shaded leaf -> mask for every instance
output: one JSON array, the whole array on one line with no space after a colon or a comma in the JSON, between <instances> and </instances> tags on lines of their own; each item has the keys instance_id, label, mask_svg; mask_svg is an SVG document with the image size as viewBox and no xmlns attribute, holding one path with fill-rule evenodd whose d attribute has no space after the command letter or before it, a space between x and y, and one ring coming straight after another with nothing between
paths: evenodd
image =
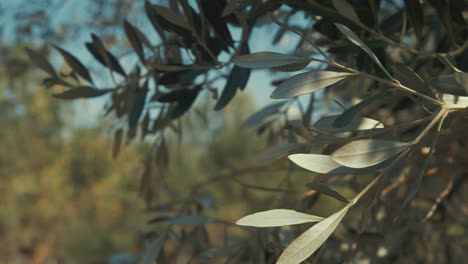
<instances>
[{"instance_id":1,"label":"shaded leaf","mask_svg":"<svg viewBox=\"0 0 468 264\"><path fill-rule=\"evenodd\" d=\"M351 123L354 119L357 113L361 110L375 101L382 98L387 94L386 92L382 92L365 99L359 103L351 107L346 110L336 118L332 124L333 127L337 128L341 128L346 126Z\"/></svg>"},{"instance_id":2,"label":"shaded leaf","mask_svg":"<svg viewBox=\"0 0 468 264\"><path fill-rule=\"evenodd\" d=\"M334 231L343 218L349 210L350 206L347 206L339 211L333 214L324 220L316 224L296 238L285 250L281 255L276 263L279 264L299 264L313 254L328 238Z\"/></svg>"},{"instance_id":3,"label":"shaded leaf","mask_svg":"<svg viewBox=\"0 0 468 264\"><path fill-rule=\"evenodd\" d=\"M163 231L159 236L159 237L153 240L148 243L145 243L145 247L144 252L141 257L139 264L153 264L155 259L158 257L162 249L167 237L167 231Z\"/></svg>"},{"instance_id":4,"label":"shaded leaf","mask_svg":"<svg viewBox=\"0 0 468 264\"><path fill-rule=\"evenodd\" d=\"M104 45L100 39L97 36L93 35L92 37L94 42L90 43L90 42L85 43L86 46L88 50L93 56L96 60L100 62L103 66L107 67L115 72L116 72L123 76L126 76L126 74L120 63L116 57L106 49L105 49Z\"/></svg>"},{"instance_id":5,"label":"shaded leaf","mask_svg":"<svg viewBox=\"0 0 468 264\"><path fill-rule=\"evenodd\" d=\"M422 33L422 29L424 24L424 20L423 7L420 2L419 0L404 0L405 5L405 9L407 13L413 27L418 38L421 39Z\"/></svg>"},{"instance_id":6,"label":"shaded leaf","mask_svg":"<svg viewBox=\"0 0 468 264\"><path fill-rule=\"evenodd\" d=\"M331 156L338 163L351 168L363 168L372 166L380 163L396 155L411 146L411 143L392 141L384 140L364 139L362 140L356 140L345 145L336 150Z\"/></svg>"},{"instance_id":7,"label":"shaded leaf","mask_svg":"<svg viewBox=\"0 0 468 264\"><path fill-rule=\"evenodd\" d=\"M52 76L57 76L57 74L54 68L53 67L44 55L36 51L29 48L25 48L25 50L27 54L30 59L34 64L36 66L42 70L48 73Z\"/></svg>"},{"instance_id":8,"label":"shaded leaf","mask_svg":"<svg viewBox=\"0 0 468 264\"><path fill-rule=\"evenodd\" d=\"M279 98L286 98L293 97L309 93L312 93L342 80L346 78L355 74L351 73L328 71L312 71L299 74L292 77L283 82L280 86L275 89L270 98L278 99Z\"/></svg>"},{"instance_id":9,"label":"shaded leaf","mask_svg":"<svg viewBox=\"0 0 468 264\"><path fill-rule=\"evenodd\" d=\"M449 75L445 75L434 78L429 83L438 90L438 91L449 94L461 96L468 96L468 73L462 72L458 72Z\"/></svg>"},{"instance_id":10,"label":"shaded leaf","mask_svg":"<svg viewBox=\"0 0 468 264\"><path fill-rule=\"evenodd\" d=\"M334 6L340 14L347 18L356 23L360 23L360 21L356 13L351 5L349 4L344 0L332 0L332 2Z\"/></svg>"},{"instance_id":11,"label":"shaded leaf","mask_svg":"<svg viewBox=\"0 0 468 264\"><path fill-rule=\"evenodd\" d=\"M207 216L197 215L188 215L190 216L185 216L173 218L169 219L168 222L172 224L181 226L194 225L212 223L216 221L216 219Z\"/></svg>"},{"instance_id":12,"label":"shaded leaf","mask_svg":"<svg viewBox=\"0 0 468 264\"><path fill-rule=\"evenodd\" d=\"M141 42L138 34L134 26L130 24L127 20L124 20L124 30L127 37L133 49L136 53L140 60L143 64L145 63L145 59L143 49L142 42Z\"/></svg>"},{"instance_id":13,"label":"shaded leaf","mask_svg":"<svg viewBox=\"0 0 468 264\"><path fill-rule=\"evenodd\" d=\"M118 129L114 134L114 139L112 151L112 158L115 159L117 158L120 151L120 147L121 147L123 131L122 129Z\"/></svg>"},{"instance_id":14,"label":"shaded leaf","mask_svg":"<svg viewBox=\"0 0 468 264\"><path fill-rule=\"evenodd\" d=\"M336 120L341 115L334 115L332 116L323 117L319 120L313 125L316 129L324 131L340 132L344 132L360 130L367 130L371 129L384 128L383 124L376 120L368 118L357 117L357 116L352 117L351 121L342 127L338 127L332 126Z\"/></svg>"},{"instance_id":15,"label":"shaded leaf","mask_svg":"<svg viewBox=\"0 0 468 264\"><path fill-rule=\"evenodd\" d=\"M184 17L167 7L159 5L152 5L152 6L157 13L163 18L173 24L189 31L191 31L191 28L187 21L184 18Z\"/></svg>"},{"instance_id":16,"label":"shaded leaf","mask_svg":"<svg viewBox=\"0 0 468 264\"><path fill-rule=\"evenodd\" d=\"M260 52L254 53L239 56L233 59L233 63L238 66L246 68L250 68L254 69L261 68L270 68L288 65L307 62L312 60L308 58L305 58L284 54L272 52Z\"/></svg>"},{"instance_id":17,"label":"shaded leaf","mask_svg":"<svg viewBox=\"0 0 468 264\"><path fill-rule=\"evenodd\" d=\"M175 106L172 110L170 116L173 119L179 118L181 116L191 107L198 95L200 91L202 86L197 86L193 89L191 89L189 94L178 101Z\"/></svg>"},{"instance_id":18,"label":"shaded leaf","mask_svg":"<svg viewBox=\"0 0 468 264\"><path fill-rule=\"evenodd\" d=\"M291 72L298 71L303 69L309 65L310 61L308 58L307 60L303 60L303 61L291 64L280 66L272 68L272 70L284 72Z\"/></svg>"},{"instance_id":19,"label":"shaded leaf","mask_svg":"<svg viewBox=\"0 0 468 264\"><path fill-rule=\"evenodd\" d=\"M305 223L322 221L324 218L291 210L287 209L274 209L272 210L264 211L252 214L244 217L235 222L238 225L246 226L263 227L274 227L292 225Z\"/></svg>"},{"instance_id":20,"label":"shaded leaf","mask_svg":"<svg viewBox=\"0 0 468 264\"><path fill-rule=\"evenodd\" d=\"M73 71L86 80L91 83L93 83L92 79L87 68L75 57L68 52L64 50L57 46L54 46L61 54L64 59L69 66L73 69Z\"/></svg>"},{"instance_id":21,"label":"shaded leaf","mask_svg":"<svg viewBox=\"0 0 468 264\"><path fill-rule=\"evenodd\" d=\"M311 189L312 189L320 193L334 198L338 200L339 201L347 203L349 200L328 186L328 185L314 181L309 183L306 186Z\"/></svg>"},{"instance_id":22,"label":"shaded leaf","mask_svg":"<svg viewBox=\"0 0 468 264\"><path fill-rule=\"evenodd\" d=\"M266 150L261 152L258 156L259 159L264 160L271 160L278 159L284 156L289 154L294 151L298 151L305 147L307 145L300 143L290 143L288 144L282 144L271 147Z\"/></svg>"},{"instance_id":23,"label":"shaded leaf","mask_svg":"<svg viewBox=\"0 0 468 264\"><path fill-rule=\"evenodd\" d=\"M234 97L238 89L244 89L247 83L250 76L250 70L246 69L236 66L235 65L232 69L230 74L227 80L220 97L215 106L214 110L220 110L226 106Z\"/></svg>"},{"instance_id":24,"label":"shaded leaf","mask_svg":"<svg viewBox=\"0 0 468 264\"><path fill-rule=\"evenodd\" d=\"M80 86L64 91L66 92L64 92L52 95L56 98L63 99L90 98L100 96L112 91L114 90L112 89L98 89L88 86Z\"/></svg>"},{"instance_id":25,"label":"shaded leaf","mask_svg":"<svg viewBox=\"0 0 468 264\"><path fill-rule=\"evenodd\" d=\"M290 160L299 166L310 171L325 174L335 175L346 174L356 174L372 172L373 170L368 168L364 169L349 168L338 163L330 156L326 155L314 154L294 154L287 156Z\"/></svg>"},{"instance_id":26,"label":"shaded leaf","mask_svg":"<svg viewBox=\"0 0 468 264\"><path fill-rule=\"evenodd\" d=\"M379 59L377 57L367 45L352 31L347 27L343 25L335 23L336 27L354 44L358 46L366 52L371 58L384 72L390 79L394 79L381 63Z\"/></svg>"},{"instance_id":27,"label":"shaded leaf","mask_svg":"<svg viewBox=\"0 0 468 264\"><path fill-rule=\"evenodd\" d=\"M137 90L136 93L135 99L128 118L128 125L129 127L133 127L137 124L141 114L144 108L145 103L147 94L148 92L147 83L148 85L148 80L146 80L145 83L142 88Z\"/></svg>"},{"instance_id":28,"label":"shaded leaf","mask_svg":"<svg viewBox=\"0 0 468 264\"><path fill-rule=\"evenodd\" d=\"M288 101L281 101L283 102L279 102L272 104L268 105L251 115L241 126L245 128L250 127L257 127L262 125L271 120L271 118L280 112L282 108L287 102Z\"/></svg>"},{"instance_id":29,"label":"shaded leaf","mask_svg":"<svg viewBox=\"0 0 468 264\"><path fill-rule=\"evenodd\" d=\"M409 67L403 64L399 63L398 63L393 66L393 72L397 80L398 80L404 85L414 90L432 97L436 99L436 96L432 90L428 87L426 85L419 75L418 75Z\"/></svg>"}]
</instances>

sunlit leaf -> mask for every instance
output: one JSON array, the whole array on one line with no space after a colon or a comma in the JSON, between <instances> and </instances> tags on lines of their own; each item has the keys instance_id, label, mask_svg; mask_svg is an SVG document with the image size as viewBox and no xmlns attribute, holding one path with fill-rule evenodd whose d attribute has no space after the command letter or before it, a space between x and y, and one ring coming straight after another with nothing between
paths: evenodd
<instances>
[{"instance_id":1,"label":"sunlit leaf","mask_svg":"<svg viewBox=\"0 0 468 264\"><path fill-rule=\"evenodd\" d=\"M48 73L52 76L56 76L57 74L54 69L53 67L47 59L42 53L36 51L29 48L25 48L25 50L27 54L30 59L34 64L36 66L42 70Z\"/></svg>"},{"instance_id":2,"label":"sunlit leaf","mask_svg":"<svg viewBox=\"0 0 468 264\"><path fill-rule=\"evenodd\" d=\"M354 116L351 121L342 127L337 127L333 126L334 122L341 115L334 115L332 116L324 117L319 120L313 125L316 129L324 131L339 132L344 132L360 130L367 130L371 129L384 128L383 124L378 121L373 119Z\"/></svg>"},{"instance_id":3,"label":"sunlit leaf","mask_svg":"<svg viewBox=\"0 0 468 264\"><path fill-rule=\"evenodd\" d=\"M446 107L453 108L463 109L468 107L468 96L456 96L448 94L443 94L442 100L444 101Z\"/></svg>"},{"instance_id":4,"label":"sunlit leaf","mask_svg":"<svg viewBox=\"0 0 468 264\"><path fill-rule=\"evenodd\" d=\"M53 94L54 98L65 99L89 98L96 97L97 97L113 91L112 89L98 89L88 86L79 86L81 87L76 87L57 94Z\"/></svg>"},{"instance_id":5,"label":"sunlit leaf","mask_svg":"<svg viewBox=\"0 0 468 264\"><path fill-rule=\"evenodd\" d=\"M92 79L87 68L75 57L68 52L57 46L54 46L61 54L64 59L69 66L73 69L73 71L86 80L91 83L93 83Z\"/></svg>"},{"instance_id":6,"label":"sunlit leaf","mask_svg":"<svg viewBox=\"0 0 468 264\"><path fill-rule=\"evenodd\" d=\"M360 21L356 13L351 5L349 4L344 0L332 0L332 2L335 7L340 14L354 22L359 23Z\"/></svg>"},{"instance_id":7,"label":"sunlit leaf","mask_svg":"<svg viewBox=\"0 0 468 264\"><path fill-rule=\"evenodd\" d=\"M392 141L384 140L364 139L362 140L356 140L345 145L336 150L331 156L338 163L351 168L363 168L372 166L380 163L396 155L411 146L411 143Z\"/></svg>"},{"instance_id":8,"label":"sunlit leaf","mask_svg":"<svg viewBox=\"0 0 468 264\"><path fill-rule=\"evenodd\" d=\"M316 224L296 238L285 250L281 255L276 263L279 264L298 264L300 263L312 255L328 238L332 234L336 228L351 207L347 206L328 217L324 220Z\"/></svg>"},{"instance_id":9,"label":"sunlit leaf","mask_svg":"<svg viewBox=\"0 0 468 264\"><path fill-rule=\"evenodd\" d=\"M311 189L312 189L320 193L334 198L339 201L347 203L349 200L334 190L329 187L328 185L314 181L309 183L306 186Z\"/></svg>"},{"instance_id":10,"label":"sunlit leaf","mask_svg":"<svg viewBox=\"0 0 468 264\"><path fill-rule=\"evenodd\" d=\"M324 220L320 217L291 210L287 209L274 209L272 210L264 211L252 214L244 217L235 222L238 225L246 226L265 227L275 227L282 226L299 224L311 222L316 222Z\"/></svg>"},{"instance_id":11,"label":"sunlit leaf","mask_svg":"<svg viewBox=\"0 0 468 264\"><path fill-rule=\"evenodd\" d=\"M347 27L343 25L339 24L335 24L338 29L354 44L358 46L366 52L371 58L384 72L390 79L394 79L381 63L379 59L377 57L367 45L352 31Z\"/></svg>"},{"instance_id":12,"label":"sunlit leaf","mask_svg":"<svg viewBox=\"0 0 468 264\"><path fill-rule=\"evenodd\" d=\"M281 98L285 98L298 96L303 94L312 93L342 80L355 74L342 72L324 71L310 71L312 72L307 72L296 75L283 82L272 94L271 97L276 99Z\"/></svg>"},{"instance_id":13,"label":"sunlit leaf","mask_svg":"<svg viewBox=\"0 0 468 264\"><path fill-rule=\"evenodd\" d=\"M240 67L257 69L258 68L271 68L304 62L306 61L310 63L311 59L273 52L260 52L244 55L239 56L233 59L233 63Z\"/></svg>"},{"instance_id":14,"label":"sunlit leaf","mask_svg":"<svg viewBox=\"0 0 468 264\"><path fill-rule=\"evenodd\" d=\"M299 166L310 171L325 174L335 175L346 174L354 174L365 173L373 170L367 169L362 169L350 168L342 165L336 162L332 157L328 155L312 154L293 154L288 156L290 160Z\"/></svg>"}]
</instances>

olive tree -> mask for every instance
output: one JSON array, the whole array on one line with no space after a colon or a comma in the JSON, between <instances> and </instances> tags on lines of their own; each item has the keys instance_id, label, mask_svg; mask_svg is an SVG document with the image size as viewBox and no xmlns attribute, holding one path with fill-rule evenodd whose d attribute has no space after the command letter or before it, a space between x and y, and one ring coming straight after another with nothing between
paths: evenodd
<instances>
[{"instance_id":1,"label":"olive tree","mask_svg":"<svg viewBox=\"0 0 468 264\"><path fill-rule=\"evenodd\" d=\"M468 153L467 140L468 72L467 2L462 0L393 1L389 0L368 1L322 0L297 1L281 0L256 1L252 0L210 1L171 0L167 6L145 2L144 13L159 37L155 42L143 31L127 21L123 21L123 30L138 61L130 71L106 46L99 36L93 34L85 47L109 73L112 86L98 87L86 66L70 52L55 46L71 70L59 73L39 52L27 51L34 63L50 75L42 83L54 89L53 97L68 100L109 95L110 103L106 105L106 114L114 116L117 126L114 136L113 156L117 156L125 139L128 143L137 136L153 140L153 148L148 152L141 178L140 195L151 204L155 174L164 174L168 164L166 136L184 133L183 116L195 109L194 102L202 94L210 95L203 105L214 99L214 111L222 110L245 87L253 69L269 68L274 79L277 72L289 72L291 77L274 80L271 98L284 99L260 109L244 122L244 126L253 129L260 135L265 133L277 143L263 154L280 162L275 165L289 171L304 169L312 172L313 179L295 208L271 208L239 218L237 226L272 227L264 231L248 228L242 237L271 241L270 247L256 247L248 243L227 242L223 245L207 246L192 256L212 258L224 257L226 262L295 263L322 258L327 263L365 260L378 263L387 262L423 261L429 263L458 262L465 258L467 213L466 190L467 167L464 163ZM161 232L149 244L142 262L149 263L158 258L165 242L177 230L187 235L176 227L191 225L198 227L224 220L195 214L162 219ZM250 52L249 43L255 39L254 28L266 24L277 30L270 40L274 45L283 38L293 36L300 37L292 53L279 53L270 51ZM312 215L319 195L329 196L344 204L328 217ZM287 114L293 108L300 109L301 119ZM240 32L238 40L231 35L234 30ZM310 99L304 106L303 94ZM346 195L338 190L347 187Z\"/></svg>"}]
</instances>

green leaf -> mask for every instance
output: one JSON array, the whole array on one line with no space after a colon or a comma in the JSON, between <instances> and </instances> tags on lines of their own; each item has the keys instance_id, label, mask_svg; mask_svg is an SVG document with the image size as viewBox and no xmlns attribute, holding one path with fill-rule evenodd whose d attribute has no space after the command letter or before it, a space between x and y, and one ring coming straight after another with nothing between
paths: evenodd
<instances>
[{"instance_id":1,"label":"green leaf","mask_svg":"<svg viewBox=\"0 0 468 264\"><path fill-rule=\"evenodd\" d=\"M288 65L305 62L306 61L310 63L311 59L278 53L272 52L260 52L244 55L239 56L233 59L233 63L238 66L246 68L258 69L259 68L270 68Z\"/></svg>"},{"instance_id":2,"label":"green leaf","mask_svg":"<svg viewBox=\"0 0 468 264\"><path fill-rule=\"evenodd\" d=\"M306 146L305 144L299 143L291 143L287 144L281 144L271 147L264 151L259 154L258 158L262 160L273 160L281 158L284 156L289 154L294 151L298 151Z\"/></svg>"},{"instance_id":3,"label":"green leaf","mask_svg":"<svg viewBox=\"0 0 468 264\"><path fill-rule=\"evenodd\" d=\"M356 74L343 72L325 71L312 71L299 74L292 77L283 82L280 86L276 88L274 92L272 93L271 98L277 99L280 98L286 98L293 97L314 92L321 89L338 82L346 78Z\"/></svg>"},{"instance_id":4,"label":"green leaf","mask_svg":"<svg viewBox=\"0 0 468 264\"><path fill-rule=\"evenodd\" d=\"M392 141L384 140L364 139L354 141L347 144L338 149L331 155L333 159L340 164L352 168L363 168L372 166L380 163L396 155L411 146L411 143Z\"/></svg>"},{"instance_id":5,"label":"green leaf","mask_svg":"<svg viewBox=\"0 0 468 264\"><path fill-rule=\"evenodd\" d=\"M145 248L143 253L139 262L139 264L153 264L155 259L159 256L160 253L167 238L168 233L165 229L159 236L159 237L155 239L150 241L149 243L145 243L144 248Z\"/></svg>"},{"instance_id":6,"label":"green leaf","mask_svg":"<svg viewBox=\"0 0 468 264\"><path fill-rule=\"evenodd\" d=\"M61 54L64 59L69 66L73 69L73 71L86 80L91 83L93 83L92 79L87 68L75 57L68 52L64 50L57 46L54 46Z\"/></svg>"},{"instance_id":7,"label":"green leaf","mask_svg":"<svg viewBox=\"0 0 468 264\"><path fill-rule=\"evenodd\" d=\"M456 96L448 94L443 94L442 100L444 101L446 107L456 109L463 109L468 107L468 96Z\"/></svg>"},{"instance_id":8,"label":"green leaf","mask_svg":"<svg viewBox=\"0 0 468 264\"><path fill-rule=\"evenodd\" d=\"M239 66L234 66L227 80L224 88L218 101L215 106L214 110L221 110L232 100L236 93L238 89L243 89L246 85L250 76L250 69L246 69L238 67Z\"/></svg>"},{"instance_id":9,"label":"green leaf","mask_svg":"<svg viewBox=\"0 0 468 264\"><path fill-rule=\"evenodd\" d=\"M173 218L169 219L168 222L175 225L181 226L194 225L211 223L216 222L216 219L207 216L197 215L188 215L190 216L185 216Z\"/></svg>"},{"instance_id":10,"label":"green leaf","mask_svg":"<svg viewBox=\"0 0 468 264\"><path fill-rule=\"evenodd\" d=\"M347 27L343 25L335 23L336 27L354 44L358 46L366 52L371 58L384 72L390 79L394 80L394 79L381 63L379 59L377 57L367 45L352 31Z\"/></svg>"},{"instance_id":11,"label":"green leaf","mask_svg":"<svg viewBox=\"0 0 468 264\"><path fill-rule=\"evenodd\" d=\"M349 4L344 0L332 0L332 2L334 6L340 14L347 18L356 23L360 23L360 21L356 13L351 5Z\"/></svg>"},{"instance_id":12,"label":"green leaf","mask_svg":"<svg viewBox=\"0 0 468 264\"><path fill-rule=\"evenodd\" d=\"M126 76L126 74L120 63L116 57L106 49L103 43L98 36L92 34L92 43L88 42L85 44L89 52L92 54L94 58L98 61L104 66L118 73L123 76Z\"/></svg>"},{"instance_id":13,"label":"green leaf","mask_svg":"<svg viewBox=\"0 0 468 264\"><path fill-rule=\"evenodd\" d=\"M307 170L323 174L335 175L346 174L353 174L368 173L374 170L368 169L362 169L350 168L342 165L336 162L332 157L327 155L313 154L294 154L287 156L290 160L299 166Z\"/></svg>"},{"instance_id":14,"label":"green leaf","mask_svg":"<svg viewBox=\"0 0 468 264\"><path fill-rule=\"evenodd\" d=\"M350 206L347 206L339 211L333 214L324 220L316 224L309 229L303 233L290 244L280 256L276 264L299 264L313 254L328 238L334 231L343 218L349 210Z\"/></svg>"},{"instance_id":15,"label":"green leaf","mask_svg":"<svg viewBox=\"0 0 468 264\"><path fill-rule=\"evenodd\" d=\"M399 63L397 63L391 68L393 68L393 72L397 80L398 80L404 85L414 90L429 96L436 98L436 96L434 92L427 86L418 74L414 72L411 68L403 64Z\"/></svg>"},{"instance_id":16,"label":"green leaf","mask_svg":"<svg viewBox=\"0 0 468 264\"><path fill-rule=\"evenodd\" d=\"M42 53L36 51L29 48L25 48L25 50L27 54L30 59L34 64L36 66L42 70L48 73L52 76L57 76L57 74L55 70L48 60L47 59Z\"/></svg>"},{"instance_id":17,"label":"green leaf","mask_svg":"<svg viewBox=\"0 0 468 264\"><path fill-rule=\"evenodd\" d=\"M52 95L56 98L63 99L71 100L69 99L85 98L89 98L101 96L109 92L113 91L113 89L98 89L88 86L80 86L68 90L64 92Z\"/></svg>"},{"instance_id":18,"label":"green leaf","mask_svg":"<svg viewBox=\"0 0 468 264\"><path fill-rule=\"evenodd\" d=\"M341 115L334 115L332 116L324 117L317 121L313 126L317 129L323 131L328 131L335 132L339 133L360 130L365 130L383 128L383 124L378 121L373 119L354 116L349 123L342 127L338 127L332 126L336 120Z\"/></svg>"},{"instance_id":19,"label":"green leaf","mask_svg":"<svg viewBox=\"0 0 468 264\"><path fill-rule=\"evenodd\" d=\"M453 74L440 76L435 78L430 81L430 84L435 87L438 91L449 94L461 96L468 96L468 73L462 72L457 72Z\"/></svg>"},{"instance_id":20,"label":"green leaf","mask_svg":"<svg viewBox=\"0 0 468 264\"><path fill-rule=\"evenodd\" d=\"M268 122L273 118L279 113L280 113L283 107L287 102L288 101L281 101L283 102L279 102L272 104L268 105L251 115L242 125L243 128L254 127L258 127Z\"/></svg>"},{"instance_id":21,"label":"green leaf","mask_svg":"<svg viewBox=\"0 0 468 264\"><path fill-rule=\"evenodd\" d=\"M237 225L247 226L262 227L274 227L292 225L305 223L322 221L324 218L287 209L274 209L272 210L264 211L252 214L244 217L237 221L236 222Z\"/></svg>"},{"instance_id":22,"label":"green leaf","mask_svg":"<svg viewBox=\"0 0 468 264\"><path fill-rule=\"evenodd\" d=\"M164 6L158 5L152 5L152 6L157 13L163 18L173 24L189 31L191 31L191 28L189 24L184 18L184 17L177 13L171 9Z\"/></svg>"},{"instance_id":23,"label":"green leaf","mask_svg":"<svg viewBox=\"0 0 468 264\"><path fill-rule=\"evenodd\" d=\"M419 40L420 38L421 40L422 33L422 29L424 24L424 20L423 7L420 2L419 0L405 0L405 8L407 13L407 17L409 17L412 25Z\"/></svg>"},{"instance_id":24,"label":"green leaf","mask_svg":"<svg viewBox=\"0 0 468 264\"><path fill-rule=\"evenodd\" d=\"M333 127L340 128L344 127L351 123L354 119L357 113L361 110L375 101L379 99L384 97L387 93L386 92L382 92L365 99L359 103L351 107L346 110L336 118L332 124Z\"/></svg>"},{"instance_id":25,"label":"green leaf","mask_svg":"<svg viewBox=\"0 0 468 264\"><path fill-rule=\"evenodd\" d=\"M124 20L124 30L127 37L133 49L143 64L145 63L145 59L143 49L142 42L141 42L138 34L134 26L130 24L127 20Z\"/></svg>"},{"instance_id":26,"label":"green leaf","mask_svg":"<svg viewBox=\"0 0 468 264\"><path fill-rule=\"evenodd\" d=\"M349 200L334 190L329 187L328 185L314 181L309 183L306 186L311 189L312 189L320 193L334 198L339 201L347 203L349 202Z\"/></svg>"},{"instance_id":27,"label":"green leaf","mask_svg":"<svg viewBox=\"0 0 468 264\"><path fill-rule=\"evenodd\" d=\"M148 80L146 80L142 88L137 90L136 93L135 99L128 118L128 125L129 127L133 127L137 124L145 105L146 98L148 91L147 84L148 86Z\"/></svg>"},{"instance_id":28,"label":"green leaf","mask_svg":"<svg viewBox=\"0 0 468 264\"><path fill-rule=\"evenodd\" d=\"M188 110L190 109L197 97L200 91L202 86L199 85L192 89L190 91L186 96L177 101L176 105L175 106L172 110L170 116L173 119L179 118L181 116Z\"/></svg>"}]
</instances>

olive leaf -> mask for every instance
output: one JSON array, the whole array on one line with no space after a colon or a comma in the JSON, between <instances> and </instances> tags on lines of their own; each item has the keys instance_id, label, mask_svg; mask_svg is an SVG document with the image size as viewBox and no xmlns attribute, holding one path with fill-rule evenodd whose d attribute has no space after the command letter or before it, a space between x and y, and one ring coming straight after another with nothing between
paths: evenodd
<instances>
[{"instance_id":1,"label":"olive leaf","mask_svg":"<svg viewBox=\"0 0 468 264\"><path fill-rule=\"evenodd\" d=\"M347 18L356 23L360 23L360 21L356 13L351 5L349 4L344 0L332 0L332 2L334 6L340 14Z\"/></svg>"},{"instance_id":2,"label":"olive leaf","mask_svg":"<svg viewBox=\"0 0 468 264\"><path fill-rule=\"evenodd\" d=\"M246 68L258 69L259 68L270 68L284 66L293 64L310 62L312 59L308 58L304 58L295 56L278 53L272 52L259 52L257 53L253 53L239 56L233 59L233 63L238 66Z\"/></svg>"},{"instance_id":3,"label":"olive leaf","mask_svg":"<svg viewBox=\"0 0 468 264\"><path fill-rule=\"evenodd\" d=\"M456 73L448 75L439 76L430 80L430 84L435 87L438 91L449 94L461 96L468 96L468 73L462 72L456 72Z\"/></svg>"},{"instance_id":4,"label":"olive leaf","mask_svg":"<svg viewBox=\"0 0 468 264\"><path fill-rule=\"evenodd\" d=\"M358 46L366 52L371 58L384 72L390 79L394 80L394 78L390 74L385 68L377 57L367 45L352 31L347 27L341 24L335 23L335 26L354 44Z\"/></svg>"},{"instance_id":5,"label":"olive leaf","mask_svg":"<svg viewBox=\"0 0 468 264\"><path fill-rule=\"evenodd\" d=\"M272 210L264 211L255 213L244 217L235 222L238 225L246 226L263 227L273 227L291 225L306 223L311 222L318 222L323 220L323 218L318 216L303 213L292 210L286 209L274 209Z\"/></svg>"},{"instance_id":6,"label":"olive leaf","mask_svg":"<svg viewBox=\"0 0 468 264\"><path fill-rule=\"evenodd\" d=\"M365 118L354 116L346 125L341 127L337 127L333 126L335 120L341 116L339 115L330 116L324 117L318 120L313 126L317 129L323 131L340 132L344 132L360 130L365 130L383 128L383 124L376 120L369 118Z\"/></svg>"},{"instance_id":7,"label":"olive leaf","mask_svg":"<svg viewBox=\"0 0 468 264\"><path fill-rule=\"evenodd\" d=\"M373 171L372 169L359 169L347 167L342 165L335 161L332 157L328 155L314 154L293 154L288 156L289 159L297 165L307 170L319 173L326 174L334 175L347 174L356 174L365 173Z\"/></svg>"},{"instance_id":8,"label":"olive leaf","mask_svg":"<svg viewBox=\"0 0 468 264\"><path fill-rule=\"evenodd\" d=\"M350 203L348 205L339 211L333 214L322 221L316 224L296 238L284 251L280 256L276 264L299 264L313 254L328 238L332 234L336 228L348 211L350 207Z\"/></svg>"},{"instance_id":9,"label":"olive leaf","mask_svg":"<svg viewBox=\"0 0 468 264\"><path fill-rule=\"evenodd\" d=\"M380 163L396 155L411 146L411 143L384 140L366 139L361 140L357 140L349 143L339 148L331 154L333 160L342 165L352 168L363 168L372 166Z\"/></svg>"},{"instance_id":10,"label":"olive leaf","mask_svg":"<svg viewBox=\"0 0 468 264\"><path fill-rule=\"evenodd\" d=\"M61 48L57 46L54 46L61 54L64 59L68 65L72 68L73 71L86 80L90 83L93 83L92 79L88 70L78 59L68 52Z\"/></svg>"},{"instance_id":11,"label":"olive leaf","mask_svg":"<svg viewBox=\"0 0 468 264\"><path fill-rule=\"evenodd\" d=\"M64 92L52 95L56 98L63 99L71 100L69 99L86 98L90 98L100 96L112 91L114 89L98 89L88 86L80 86L64 91L66 92Z\"/></svg>"},{"instance_id":12,"label":"olive leaf","mask_svg":"<svg viewBox=\"0 0 468 264\"><path fill-rule=\"evenodd\" d=\"M286 98L293 97L305 94L314 92L321 89L338 82L348 77L355 75L354 73L341 72L327 71L312 71L299 74L292 77L283 82L280 86L275 89L270 98L278 99L279 98Z\"/></svg>"}]
</instances>

